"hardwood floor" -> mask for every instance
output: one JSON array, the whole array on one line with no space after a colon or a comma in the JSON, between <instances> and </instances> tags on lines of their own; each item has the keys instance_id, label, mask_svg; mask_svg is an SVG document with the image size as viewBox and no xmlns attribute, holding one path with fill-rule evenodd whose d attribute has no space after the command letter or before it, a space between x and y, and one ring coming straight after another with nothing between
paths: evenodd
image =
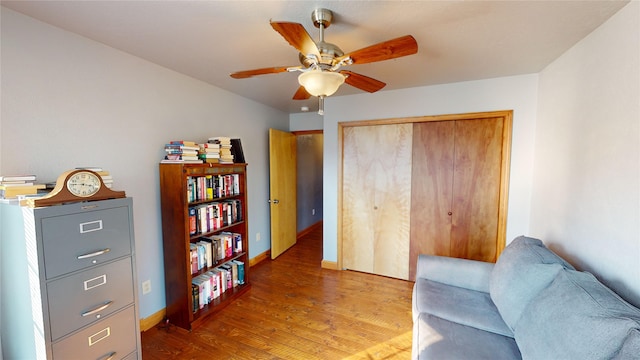
<instances>
[{"instance_id":1,"label":"hardwood floor","mask_svg":"<svg viewBox=\"0 0 640 360\"><path fill-rule=\"evenodd\" d=\"M305 236L292 248L275 260L265 260L250 269L252 286L249 292L231 304L222 312L211 316L201 326L189 333L170 326L166 329L160 325L142 333L143 359L323 359L409 359L411 350L411 296L412 282L356 272L322 269L322 228L317 229Z\"/></svg>"}]
</instances>

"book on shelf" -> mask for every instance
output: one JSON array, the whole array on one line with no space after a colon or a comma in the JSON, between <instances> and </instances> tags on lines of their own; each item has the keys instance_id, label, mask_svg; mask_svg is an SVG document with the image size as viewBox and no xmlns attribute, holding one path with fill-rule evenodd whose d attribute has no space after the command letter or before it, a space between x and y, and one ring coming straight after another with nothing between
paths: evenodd
<instances>
[{"instance_id":1,"label":"book on shelf","mask_svg":"<svg viewBox=\"0 0 640 360\"><path fill-rule=\"evenodd\" d=\"M197 155L197 158L204 160L216 160L216 161L220 159L220 154L216 153L201 153Z\"/></svg>"},{"instance_id":2,"label":"book on shelf","mask_svg":"<svg viewBox=\"0 0 640 360\"><path fill-rule=\"evenodd\" d=\"M8 187L13 186L32 186L36 184L34 182L16 181L0 181L0 186Z\"/></svg>"},{"instance_id":3,"label":"book on shelf","mask_svg":"<svg viewBox=\"0 0 640 360\"><path fill-rule=\"evenodd\" d=\"M214 137L210 137L208 138L208 142L211 143L223 145L230 145L231 143L231 138L229 137L220 136L216 136Z\"/></svg>"},{"instance_id":4,"label":"book on shelf","mask_svg":"<svg viewBox=\"0 0 640 360\"><path fill-rule=\"evenodd\" d=\"M181 149L165 149L166 154L171 155L186 155L197 156L199 152L197 150Z\"/></svg>"},{"instance_id":5,"label":"book on shelf","mask_svg":"<svg viewBox=\"0 0 640 360\"><path fill-rule=\"evenodd\" d=\"M168 154L166 155L165 156L165 160L198 160L198 156L197 155L179 154Z\"/></svg>"},{"instance_id":6,"label":"book on shelf","mask_svg":"<svg viewBox=\"0 0 640 360\"><path fill-rule=\"evenodd\" d=\"M35 185L21 186L12 186L0 185L0 198L5 199L9 199L16 198L20 195L34 195L38 194L38 190L45 189L45 184L33 184Z\"/></svg>"},{"instance_id":7,"label":"book on shelf","mask_svg":"<svg viewBox=\"0 0 640 360\"><path fill-rule=\"evenodd\" d=\"M192 310L194 313L198 311L199 307L199 289L198 285L197 285L192 282L192 303L193 305Z\"/></svg>"},{"instance_id":8,"label":"book on shelf","mask_svg":"<svg viewBox=\"0 0 640 360\"><path fill-rule=\"evenodd\" d=\"M199 157L195 156L176 154L167 154L161 162L162 163L202 163L202 160L198 159L198 158Z\"/></svg>"},{"instance_id":9,"label":"book on shelf","mask_svg":"<svg viewBox=\"0 0 640 360\"><path fill-rule=\"evenodd\" d=\"M212 151L219 151L220 147L220 144L218 143L206 142L208 143L202 143L197 146L199 146L201 150Z\"/></svg>"},{"instance_id":10,"label":"book on shelf","mask_svg":"<svg viewBox=\"0 0 640 360\"><path fill-rule=\"evenodd\" d=\"M235 262L231 261L226 265L231 266L232 281L232 285L233 287L237 287L238 285L238 280L237 265Z\"/></svg>"},{"instance_id":11,"label":"book on shelf","mask_svg":"<svg viewBox=\"0 0 640 360\"><path fill-rule=\"evenodd\" d=\"M173 164L201 164L204 162L201 160L174 160L164 159L160 161L160 163Z\"/></svg>"},{"instance_id":12,"label":"book on shelf","mask_svg":"<svg viewBox=\"0 0 640 360\"><path fill-rule=\"evenodd\" d=\"M109 171L105 170L101 167L89 166L85 167L77 167L74 169L81 170L89 170L94 172L101 176L104 179L105 176L110 176Z\"/></svg>"},{"instance_id":13,"label":"book on shelf","mask_svg":"<svg viewBox=\"0 0 640 360\"><path fill-rule=\"evenodd\" d=\"M216 269L214 269L209 272L213 278L214 285L213 292L213 298L215 299L219 297L221 293L221 281L220 272Z\"/></svg>"},{"instance_id":14,"label":"book on shelf","mask_svg":"<svg viewBox=\"0 0 640 360\"><path fill-rule=\"evenodd\" d=\"M19 181L32 182L36 180L36 175L0 175L0 182L10 182Z\"/></svg>"},{"instance_id":15,"label":"book on shelf","mask_svg":"<svg viewBox=\"0 0 640 360\"><path fill-rule=\"evenodd\" d=\"M226 263L222 265L217 268L219 269L225 273L223 285L223 289L228 290L229 290L233 288L233 277L232 268L230 264Z\"/></svg>"},{"instance_id":16,"label":"book on shelf","mask_svg":"<svg viewBox=\"0 0 640 360\"><path fill-rule=\"evenodd\" d=\"M232 262L236 264L237 272L238 272L237 277L238 281L238 285L244 285L245 281L244 280L244 262L237 260L233 260Z\"/></svg>"},{"instance_id":17,"label":"book on shelf","mask_svg":"<svg viewBox=\"0 0 640 360\"><path fill-rule=\"evenodd\" d=\"M174 140L169 142L170 145L180 145L192 147L198 147L197 142L193 141L185 140Z\"/></svg>"}]
</instances>

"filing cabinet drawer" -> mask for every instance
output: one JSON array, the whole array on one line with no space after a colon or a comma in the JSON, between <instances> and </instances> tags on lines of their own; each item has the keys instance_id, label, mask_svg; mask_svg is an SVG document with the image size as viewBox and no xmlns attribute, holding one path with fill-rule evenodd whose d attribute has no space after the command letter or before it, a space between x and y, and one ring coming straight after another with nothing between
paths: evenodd
<instances>
[{"instance_id":1,"label":"filing cabinet drawer","mask_svg":"<svg viewBox=\"0 0 640 360\"><path fill-rule=\"evenodd\" d=\"M134 302L133 271L130 258L125 258L106 265L96 267L70 276L55 280L47 284L50 316L51 336L54 341L63 336L80 328L107 316Z\"/></svg>"},{"instance_id":2,"label":"filing cabinet drawer","mask_svg":"<svg viewBox=\"0 0 640 360\"><path fill-rule=\"evenodd\" d=\"M133 322L136 321L134 307L133 306L102 320L94 325L82 330L70 337L56 343L52 346L54 360L85 359L107 359L112 354L114 360L127 358L127 356L136 351L136 344L137 334Z\"/></svg>"},{"instance_id":3,"label":"filing cabinet drawer","mask_svg":"<svg viewBox=\"0 0 640 360\"><path fill-rule=\"evenodd\" d=\"M129 207L123 206L62 216L41 218L45 267L45 273L47 279L102 263L131 253L131 245L129 217Z\"/></svg>"}]
</instances>

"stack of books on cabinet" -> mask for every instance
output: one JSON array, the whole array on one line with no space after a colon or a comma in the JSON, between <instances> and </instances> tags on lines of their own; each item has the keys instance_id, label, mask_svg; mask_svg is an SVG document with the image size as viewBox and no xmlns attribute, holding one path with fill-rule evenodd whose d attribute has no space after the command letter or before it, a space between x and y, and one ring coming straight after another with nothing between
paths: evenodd
<instances>
[{"instance_id":1,"label":"stack of books on cabinet","mask_svg":"<svg viewBox=\"0 0 640 360\"><path fill-rule=\"evenodd\" d=\"M160 176L167 319L170 323L189 330L197 326L204 318L220 310L248 290L250 286L249 278L248 235L246 189L246 164L230 164L208 163L193 164L179 163L160 163Z\"/></svg>"},{"instance_id":2,"label":"stack of books on cabinet","mask_svg":"<svg viewBox=\"0 0 640 360\"><path fill-rule=\"evenodd\" d=\"M18 196L25 195L34 195L39 192L37 191L45 188L45 184L36 184L36 175L12 175L4 176L0 175L0 199L6 200L17 199Z\"/></svg>"}]
</instances>

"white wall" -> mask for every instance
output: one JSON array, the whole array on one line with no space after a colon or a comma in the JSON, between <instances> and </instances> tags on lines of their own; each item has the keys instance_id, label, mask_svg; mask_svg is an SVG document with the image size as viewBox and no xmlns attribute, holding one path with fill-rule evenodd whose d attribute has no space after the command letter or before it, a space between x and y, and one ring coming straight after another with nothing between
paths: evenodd
<instances>
[{"instance_id":1,"label":"white wall","mask_svg":"<svg viewBox=\"0 0 640 360\"><path fill-rule=\"evenodd\" d=\"M290 131L318 130L323 130L323 116L317 114L317 112L307 112L305 113L294 113L290 115L290 119L289 123Z\"/></svg>"},{"instance_id":2,"label":"white wall","mask_svg":"<svg viewBox=\"0 0 640 360\"><path fill-rule=\"evenodd\" d=\"M566 257L578 268L592 272L629 301L640 307L640 2L633 1L540 73L538 125L536 131L534 184L531 212L531 234L542 239L553 249Z\"/></svg>"},{"instance_id":3,"label":"white wall","mask_svg":"<svg viewBox=\"0 0 640 360\"><path fill-rule=\"evenodd\" d=\"M532 173L533 151L537 98L537 75L518 76L400 90L329 98L325 101L324 132L325 145L324 150L324 233L323 260L331 262L337 261L337 212L338 170L342 160L338 158L338 122L405 117L505 110L514 110L507 232L507 243L517 236L528 232Z\"/></svg>"},{"instance_id":4,"label":"white wall","mask_svg":"<svg viewBox=\"0 0 640 360\"><path fill-rule=\"evenodd\" d=\"M270 242L268 198L268 128L288 130L289 115L87 39L48 25L2 7L1 30L1 59L2 63L0 135L0 174L35 173L40 181L52 181L63 171L80 166L100 166L111 172L114 178L114 189L123 190L134 199L134 213L138 276L139 282L151 280L152 292L144 296L139 288L141 317L146 317L164 308L164 278L159 193L158 164L163 155L163 146L167 141L182 139L203 141L212 136L240 136L243 140L244 153L248 164L249 234L262 233L262 241L255 242L255 235L250 238L250 257L268 250Z\"/></svg>"}]
</instances>

